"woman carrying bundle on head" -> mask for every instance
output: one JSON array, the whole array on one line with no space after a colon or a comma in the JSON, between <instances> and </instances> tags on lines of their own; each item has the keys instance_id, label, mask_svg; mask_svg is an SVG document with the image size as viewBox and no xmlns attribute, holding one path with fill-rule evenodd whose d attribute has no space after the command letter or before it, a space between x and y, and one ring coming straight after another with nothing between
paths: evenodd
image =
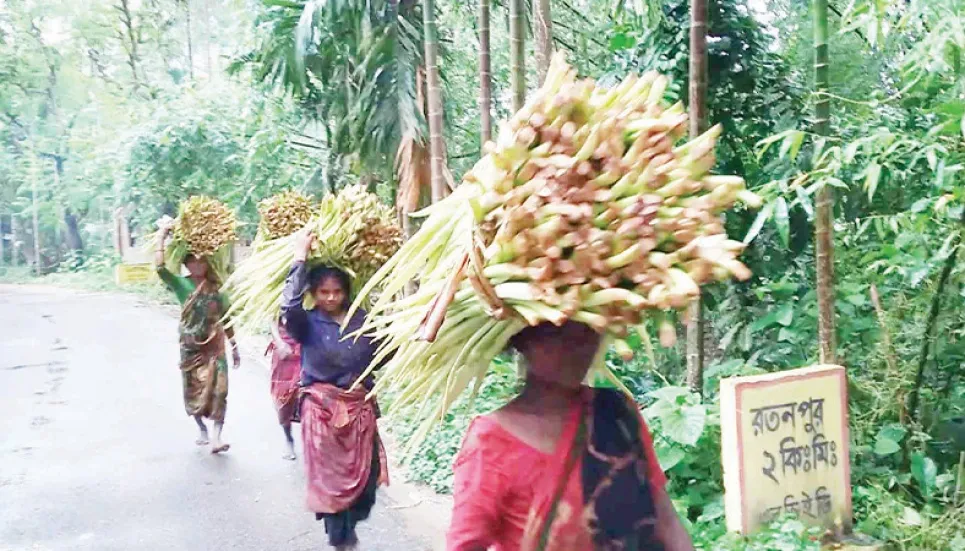
<instances>
[{"instance_id":1,"label":"woman carrying bundle on head","mask_svg":"<svg viewBox=\"0 0 965 551\"><path fill-rule=\"evenodd\" d=\"M524 357L526 368L525 386L519 396L500 410L474 419L455 463L454 508L448 539L449 551L518 550L590 550L623 549L643 551L685 551L694 549L689 536L681 523L665 490L666 479L658 463L647 426L633 403L619 391L582 386L602 338L587 325L569 321L560 327L547 323L525 328L511 339L511 346Z\"/></svg>"},{"instance_id":2,"label":"woman carrying bundle on head","mask_svg":"<svg viewBox=\"0 0 965 551\"><path fill-rule=\"evenodd\" d=\"M276 323L272 324L271 331L272 339L266 352L271 357L270 392L286 442L286 447L283 459L294 461L296 457L291 429L292 423L299 422L298 401L299 394L301 361L300 356L300 344L290 335L285 327L283 319L279 317Z\"/></svg>"},{"instance_id":3,"label":"woman carrying bundle on head","mask_svg":"<svg viewBox=\"0 0 965 551\"><path fill-rule=\"evenodd\" d=\"M219 278L206 257L189 253L182 260L188 274L188 278L172 273L165 265L165 241L173 227L173 220L167 219L159 222L160 236L155 256L155 263L158 276L177 297L181 305L179 329L180 367L182 374L184 406L187 414L193 417L199 429L198 445L208 445L209 431L204 419L213 421L214 434L210 441L212 454L228 451L229 445L221 440L227 404L228 384L227 362L225 355L225 338L230 342L234 368L240 367L240 353L232 329L223 325L222 320L227 310L227 303L220 290Z\"/></svg>"},{"instance_id":4,"label":"woman carrying bundle on head","mask_svg":"<svg viewBox=\"0 0 965 551\"><path fill-rule=\"evenodd\" d=\"M367 518L375 502L377 486L388 482L387 462L376 424L378 411L374 402L365 398L373 383L371 376L359 385L353 385L373 361L377 346L369 336L345 338L362 326L366 312L357 311L349 320L345 319L350 304L351 280L343 270L323 265L308 270L306 263L314 237L311 231L303 231L297 239L293 264L284 287L281 310L285 329L301 347L301 422L308 488L307 504L318 520L323 520L330 545L339 549L352 549L357 542L356 523ZM307 293L316 306L310 309L303 308L303 296Z\"/></svg>"},{"instance_id":5,"label":"woman carrying bundle on head","mask_svg":"<svg viewBox=\"0 0 965 551\"><path fill-rule=\"evenodd\" d=\"M384 341L383 352L396 354L382 370L375 391L392 390L396 412L409 407L424 423L407 445L410 451L467 388L478 393L494 358L509 345L525 359L526 383L520 395L504 408L474 421L455 463L454 512L448 540L451 551L690 550L694 547L669 499L648 430L635 404L620 392L583 386L589 372L620 382L604 360L608 342L625 360L634 355L627 338L655 321L667 346L673 335L672 312L683 310L700 294L700 285L751 274L737 258L744 244L728 239L721 214L739 201L760 203L737 176L712 176L719 126L679 146L688 119L682 104L667 106L663 100L669 81L656 73L628 78L611 88L583 79L556 54L542 86L502 128L484 156L449 196L429 208L418 232L369 281L355 302L368 300L366 291L378 287L385 294L373 303L365 329ZM419 285L414 293L395 301L387 299L414 278Z\"/></svg>"}]
</instances>

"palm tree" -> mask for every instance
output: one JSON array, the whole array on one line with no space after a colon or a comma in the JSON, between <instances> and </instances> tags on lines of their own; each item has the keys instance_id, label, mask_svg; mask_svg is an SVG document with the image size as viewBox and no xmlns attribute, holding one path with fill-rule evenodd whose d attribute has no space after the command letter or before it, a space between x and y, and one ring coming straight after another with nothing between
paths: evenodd
<instances>
[{"instance_id":1,"label":"palm tree","mask_svg":"<svg viewBox=\"0 0 965 551\"><path fill-rule=\"evenodd\" d=\"M535 45L535 51L538 79L538 84L542 84L551 61L553 48L552 35L552 24L550 0L532 0L533 21L532 23Z\"/></svg>"},{"instance_id":2,"label":"palm tree","mask_svg":"<svg viewBox=\"0 0 965 551\"><path fill-rule=\"evenodd\" d=\"M345 0L337 2L320 2L312 0L264 0L265 8L255 22L262 32L254 49L232 64L231 69L251 68L255 79L285 89L300 101L307 116L321 128L324 144L334 161L354 164L369 178L393 180L400 155L407 159L406 151L413 154L409 162L415 164L419 148L426 143L425 113L417 82L423 62L422 19L419 13L417 0ZM411 170L405 174L419 174Z\"/></svg>"},{"instance_id":3,"label":"palm tree","mask_svg":"<svg viewBox=\"0 0 965 551\"><path fill-rule=\"evenodd\" d=\"M526 89L525 60L525 45L524 0L509 0L509 8L510 16L509 20L510 48L510 73L512 96L512 107L515 112L521 109L525 101Z\"/></svg>"},{"instance_id":4,"label":"palm tree","mask_svg":"<svg viewBox=\"0 0 965 551\"><path fill-rule=\"evenodd\" d=\"M478 104L480 113L481 131L481 146L492 139L492 126L491 103L492 83L490 53L490 0L479 0L479 66L480 86Z\"/></svg>"},{"instance_id":5,"label":"palm tree","mask_svg":"<svg viewBox=\"0 0 965 551\"><path fill-rule=\"evenodd\" d=\"M707 41L708 8L707 0L691 0L689 81L690 137L698 137L707 128L707 92L708 70ZM703 386L704 348L704 326L702 301L699 297L688 307L687 342L687 383L692 392L701 393Z\"/></svg>"},{"instance_id":6,"label":"palm tree","mask_svg":"<svg viewBox=\"0 0 965 551\"><path fill-rule=\"evenodd\" d=\"M442 200L448 192L445 174L446 166L444 141L442 93L437 60L438 56L438 38L436 26L434 0L423 0L423 18L427 89L431 177L431 194L433 203Z\"/></svg>"},{"instance_id":7,"label":"palm tree","mask_svg":"<svg viewBox=\"0 0 965 551\"><path fill-rule=\"evenodd\" d=\"M396 207L402 227L407 237L411 237L416 231L409 215L429 202L430 198L429 190L431 179L431 172L428 145L421 133L407 132L402 136L395 158L395 172L398 185L396 196ZM425 106L424 70L420 68L417 73L416 86L417 102L421 108Z\"/></svg>"},{"instance_id":8,"label":"palm tree","mask_svg":"<svg viewBox=\"0 0 965 551\"><path fill-rule=\"evenodd\" d=\"M819 354L821 363L834 363L836 359L836 347L834 293L834 281L832 219L833 201L830 187L825 185L818 191L815 206L815 240L818 310ZM829 63L828 46L828 0L814 0L813 11L814 30L815 110L814 130L817 135L827 136L830 132Z\"/></svg>"}]
</instances>

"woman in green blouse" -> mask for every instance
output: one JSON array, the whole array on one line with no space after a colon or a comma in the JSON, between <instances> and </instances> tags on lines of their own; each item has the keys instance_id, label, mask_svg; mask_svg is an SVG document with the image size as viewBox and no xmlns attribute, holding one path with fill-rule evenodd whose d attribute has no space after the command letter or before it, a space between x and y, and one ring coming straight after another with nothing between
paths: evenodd
<instances>
[{"instance_id":1,"label":"woman in green blouse","mask_svg":"<svg viewBox=\"0 0 965 551\"><path fill-rule=\"evenodd\" d=\"M171 229L171 222L161 225L161 236L155 258L157 272L162 281L175 293L182 306L179 327L180 367L182 374L184 404L187 414L194 418L200 430L197 445L208 445L209 433L204 417L213 421L214 437L210 439L211 453L221 453L230 447L221 440L227 402L228 384L227 363L225 353L225 337L230 341L233 358L233 365L236 369L240 364L240 354L231 328L225 328L222 321L227 310L227 303L220 291L220 284L214 272L205 259L189 255L183 260L189 276L184 278L169 271L164 264L164 242Z\"/></svg>"}]
</instances>

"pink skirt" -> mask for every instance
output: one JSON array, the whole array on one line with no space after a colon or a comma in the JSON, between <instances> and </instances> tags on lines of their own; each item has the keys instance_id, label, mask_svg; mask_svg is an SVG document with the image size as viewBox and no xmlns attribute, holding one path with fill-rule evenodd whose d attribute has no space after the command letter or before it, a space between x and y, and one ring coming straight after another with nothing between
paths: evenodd
<instances>
[{"instance_id":1,"label":"pink skirt","mask_svg":"<svg viewBox=\"0 0 965 551\"><path fill-rule=\"evenodd\" d=\"M315 513L334 514L349 509L361 498L369 482L374 463L379 466L377 485L388 484L388 472L385 451L379 439L373 403L365 399L366 391L362 388L347 392L333 385L317 383L303 389L304 397L301 408L303 444L307 484L307 508ZM379 453L379 461L373 462L373 456Z\"/></svg>"},{"instance_id":2,"label":"pink skirt","mask_svg":"<svg viewBox=\"0 0 965 551\"><path fill-rule=\"evenodd\" d=\"M300 347L297 343L291 342L293 353L283 359L274 344L270 344L266 353L271 353L271 370L270 391L278 416L279 423L285 425L299 421L297 404L300 378Z\"/></svg>"}]
</instances>

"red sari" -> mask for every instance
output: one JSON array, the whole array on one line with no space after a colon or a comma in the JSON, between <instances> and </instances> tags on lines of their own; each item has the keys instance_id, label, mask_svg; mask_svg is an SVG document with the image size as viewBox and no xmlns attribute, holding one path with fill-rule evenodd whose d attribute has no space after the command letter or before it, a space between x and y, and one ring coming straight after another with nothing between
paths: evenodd
<instances>
[{"instance_id":1,"label":"red sari","mask_svg":"<svg viewBox=\"0 0 965 551\"><path fill-rule=\"evenodd\" d=\"M632 532L654 527L655 518L646 506L636 507L640 514L628 519L613 511L614 502L627 501L621 496L607 497L605 493L619 486L627 487L625 475L636 474L636 483L645 487L644 494L665 487L666 479L657 461L648 429L634 407L632 413L639 421L640 454L610 454L593 434L603 435L603 424L592 411L599 391L586 390L581 399L571 410L554 454L547 454L526 444L505 429L493 417L483 416L473 421L454 466L455 477L453 518L447 539L448 551L477 551L481 549L509 551L542 549L560 551L620 548L620 543L608 540L597 527L602 524L610 531L616 522L626 524ZM595 467L596 457L602 458L603 471L588 475L587 467ZM593 495L585 495L587 479L597 480L590 486Z\"/></svg>"},{"instance_id":2,"label":"red sari","mask_svg":"<svg viewBox=\"0 0 965 551\"><path fill-rule=\"evenodd\" d=\"M287 357L283 357L273 341L269 344L266 354L271 354L271 370L270 391L278 416L279 424L288 425L299 420L297 404L300 378L300 361L301 345L290 336L282 324L277 324L278 334L284 342L292 351Z\"/></svg>"}]
</instances>

